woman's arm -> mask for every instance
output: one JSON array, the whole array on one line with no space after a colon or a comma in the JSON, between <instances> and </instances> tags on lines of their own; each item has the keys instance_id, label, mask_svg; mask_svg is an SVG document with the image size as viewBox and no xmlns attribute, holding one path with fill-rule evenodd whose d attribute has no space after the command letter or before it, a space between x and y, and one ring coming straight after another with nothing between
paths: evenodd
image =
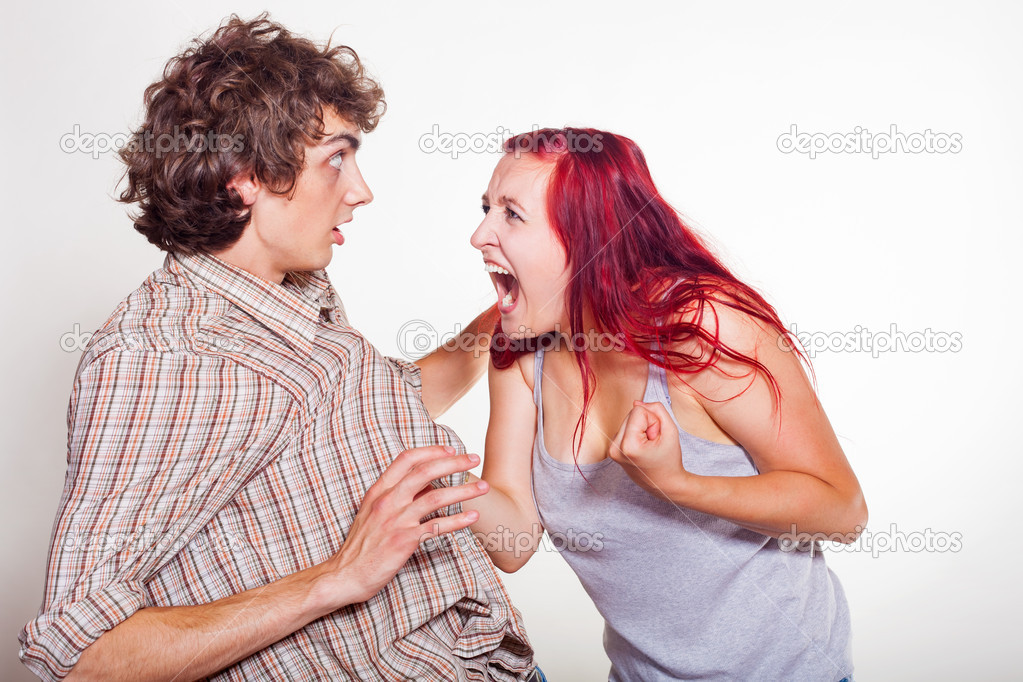
<instances>
[{"instance_id":1,"label":"woman's arm","mask_svg":"<svg viewBox=\"0 0 1023 682\"><path fill-rule=\"evenodd\" d=\"M470 322L459 336L449 341L415 363L421 369L422 389L422 399L432 419L437 419L465 394L480 378L486 370L489 357L489 339L500 316L495 305Z\"/></svg>"},{"instance_id":2,"label":"woman's arm","mask_svg":"<svg viewBox=\"0 0 1023 682\"><path fill-rule=\"evenodd\" d=\"M686 379L706 413L732 438L748 451L760 474L746 477L704 476L689 473L683 468L684 456L667 412L658 404L636 406L619 433L611 452L636 482L654 494L688 508L715 515L772 537L793 533L824 534L837 541L853 542L867 522L867 510L862 491L796 354L777 331L726 305L707 303L704 329L729 347L761 362L771 373L781 394L778 401L767 376L737 361L720 356L716 364ZM692 341L677 345L676 350L696 354L711 352Z\"/></svg>"},{"instance_id":3,"label":"woman's arm","mask_svg":"<svg viewBox=\"0 0 1023 682\"><path fill-rule=\"evenodd\" d=\"M490 415L486 439L482 475L490 490L484 496L463 502L463 509L477 511L480 519L472 525L472 530L497 567L506 572L513 572L521 568L536 551L544 531L537 514L531 493L531 453L536 430L536 410L530 389L524 379L522 363L532 358L524 358L503 371L489 365Z\"/></svg>"}]
</instances>

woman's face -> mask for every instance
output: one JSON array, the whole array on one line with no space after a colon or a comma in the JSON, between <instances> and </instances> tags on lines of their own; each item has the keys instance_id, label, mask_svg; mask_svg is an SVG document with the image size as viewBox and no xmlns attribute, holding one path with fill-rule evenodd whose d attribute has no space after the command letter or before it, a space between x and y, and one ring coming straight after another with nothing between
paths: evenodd
<instances>
[{"instance_id":1,"label":"woman's face","mask_svg":"<svg viewBox=\"0 0 1023 682\"><path fill-rule=\"evenodd\" d=\"M471 244L482 252L483 259L497 292L503 332L514 338L535 336L555 329L556 325L567 331L566 292L570 277L567 266L565 251L548 222L546 200L547 180L554 165L540 161L532 154L505 154L498 163L483 198L484 218L471 238Z\"/></svg>"}]
</instances>

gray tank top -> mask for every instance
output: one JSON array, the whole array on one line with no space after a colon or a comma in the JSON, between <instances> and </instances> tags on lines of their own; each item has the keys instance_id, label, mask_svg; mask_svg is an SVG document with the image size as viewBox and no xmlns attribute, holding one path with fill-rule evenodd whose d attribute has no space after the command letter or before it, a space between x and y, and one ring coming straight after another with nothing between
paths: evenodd
<instances>
[{"instance_id":1,"label":"gray tank top","mask_svg":"<svg viewBox=\"0 0 1023 682\"><path fill-rule=\"evenodd\" d=\"M545 450L542 396L543 348L535 356L534 400L537 407L537 427L532 460L533 496L539 515L553 544L573 569L605 621L604 646L612 665L610 681L712 680L837 681L852 675L850 618L844 592L820 552L782 551L776 540L717 517L674 505L645 492L610 458L590 464L577 465L556 460ZM758 473L745 448L708 441L685 432L676 421L686 470L701 475L746 476ZM671 411L665 371L651 363L644 402L660 401Z\"/></svg>"}]
</instances>

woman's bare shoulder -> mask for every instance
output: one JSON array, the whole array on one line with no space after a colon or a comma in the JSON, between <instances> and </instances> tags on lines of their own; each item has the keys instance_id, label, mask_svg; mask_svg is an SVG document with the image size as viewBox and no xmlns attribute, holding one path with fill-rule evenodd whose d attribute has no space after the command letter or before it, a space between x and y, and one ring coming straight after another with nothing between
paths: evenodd
<instances>
[{"instance_id":1,"label":"woman's bare shoulder","mask_svg":"<svg viewBox=\"0 0 1023 682\"><path fill-rule=\"evenodd\" d=\"M522 353L515 359L515 364L521 374L523 380L530 390L534 391L535 353Z\"/></svg>"}]
</instances>

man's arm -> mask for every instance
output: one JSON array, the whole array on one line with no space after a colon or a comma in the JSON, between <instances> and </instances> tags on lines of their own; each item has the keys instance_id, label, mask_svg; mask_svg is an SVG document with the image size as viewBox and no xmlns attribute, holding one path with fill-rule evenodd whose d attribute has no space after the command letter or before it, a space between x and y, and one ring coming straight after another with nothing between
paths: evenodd
<instances>
[{"instance_id":1,"label":"man's arm","mask_svg":"<svg viewBox=\"0 0 1023 682\"><path fill-rule=\"evenodd\" d=\"M421 369L422 385L422 399L432 419L437 419L465 394L485 374L489 357L489 339L500 317L496 304L469 323L459 336L449 341L415 363Z\"/></svg>"},{"instance_id":2,"label":"man's arm","mask_svg":"<svg viewBox=\"0 0 1023 682\"><path fill-rule=\"evenodd\" d=\"M73 669L83 677L98 669L104 678L172 677L186 668L191 678L243 658L342 604L366 600L386 584L419 543L408 544L410 535L420 535L419 520L444 505L444 495L462 495L472 488L442 488L411 505L409 499L425 486L422 469L409 481L386 495L420 461L405 454L394 461L367 496L338 556L316 570L304 571L272 587L196 607L156 608L147 586L202 531L236 493L286 448L294 433L296 405L269 379L235 363L218 359L196 364L192 355L138 351L104 351L81 364L69 406L68 473L52 537L42 610L22 631L20 656L30 671L45 679L63 679ZM207 552L225 552L212 561L234 561L232 548L208 543ZM469 521L456 516L439 533ZM406 488L418 486L410 497Z\"/></svg>"},{"instance_id":3,"label":"man's arm","mask_svg":"<svg viewBox=\"0 0 1023 682\"><path fill-rule=\"evenodd\" d=\"M479 496L486 490L474 483L434 489L429 482L473 467L480 461L476 455L455 455L454 448L435 446L403 451L368 491L342 549L329 560L265 586L256 588L205 605L144 608L101 636L83 652L67 680L189 680L210 675L265 648L315 620L346 605L368 600L388 583L424 540L467 527L479 516L471 511L419 523L423 518L443 508Z\"/></svg>"}]
</instances>

